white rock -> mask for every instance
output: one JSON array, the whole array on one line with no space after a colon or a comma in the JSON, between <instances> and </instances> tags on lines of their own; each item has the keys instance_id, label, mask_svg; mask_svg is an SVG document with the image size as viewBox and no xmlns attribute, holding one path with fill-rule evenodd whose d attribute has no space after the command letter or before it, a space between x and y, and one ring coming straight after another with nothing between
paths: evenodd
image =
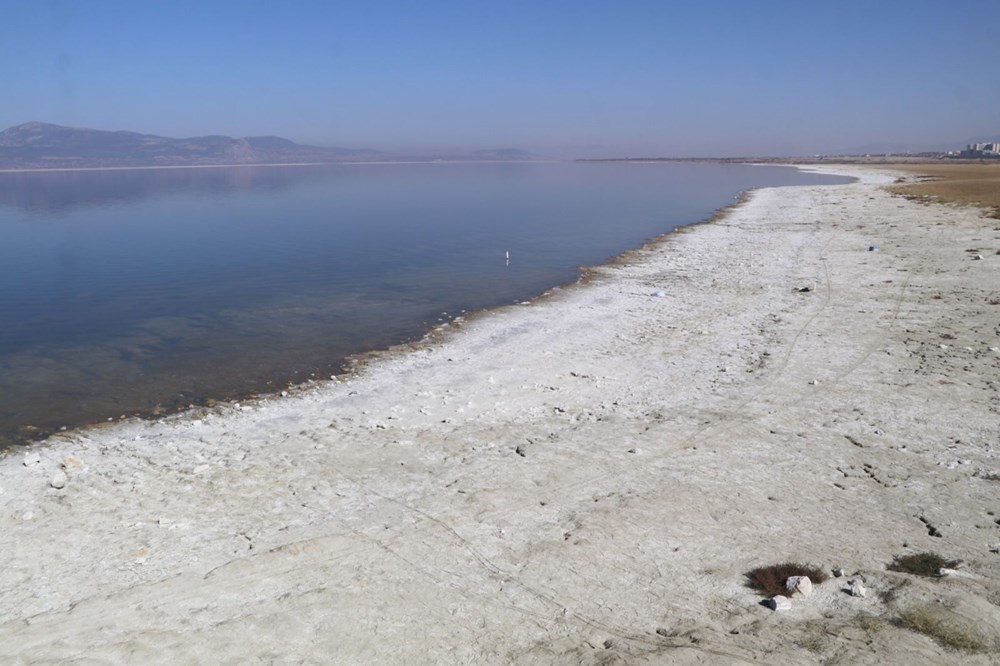
<instances>
[{"instance_id":1,"label":"white rock","mask_svg":"<svg viewBox=\"0 0 1000 666\"><path fill-rule=\"evenodd\" d=\"M36 452L25 455L23 461L24 466L28 467L39 464L41 460L40 454Z\"/></svg>"},{"instance_id":2,"label":"white rock","mask_svg":"<svg viewBox=\"0 0 1000 666\"><path fill-rule=\"evenodd\" d=\"M769 608L775 611L790 610L791 608L791 601L786 597L781 595L777 595L767 600L765 603Z\"/></svg>"},{"instance_id":3,"label":"white rock","mask_svg":"<svg viewBox=\"0 0 1000 666\"><path fill-rule=\"evenodd\" d=\"M196 466L193 470L193 474L198 475L205 473L211 469L211 465L207 464L203 464Z\"/></svg>"},{"instance_id":4,"label":"white rock","mask_svg":"<svg viewBox=\"0 0 1000 666\"><path fill-rule=\"evenodd\" d=\"M61 468L53 475L49 483L51 487L56 489L60 489L64 488L68 480L66 473Z\"/></svg>"},{"instance_id":5,"label":"white rock","mask_svg":"<svg viewBox=\"0 0 1000 666\"><path fill-rule=\"evenodd\" d=\"M807 576L792 576L787 579L785 586L790 596L801 596L806 597L811 596L813 589L811 581Z\"/></svg>"},{"instance_id":6,"label":"white rock","mask_svg":"<svg viewBox=\"0 0 1000 666\"><path fill-rule=\"evenodd\" d=\"M28 521L32 520L34 516L32 511L28 511L23 514L22 515L22 520L27 521Z\"/></svg>"},{"instance_id":7,"label":"white rock","mask_svg":"<svg viewBox=\"0 0 1000 666\"><path fill-rule=\"evenodd\" d=\"M662 290L657 290L654 294L654 296L659 297L665 297L666 293Z\"/></svg>"},{"instance_id":8,"label":"white rock","mask_svg":"<svg viewBox=\"0 0 1000 666\"><path fill-rule=\"evenodd\" d=\"M865 598L867 590L860 579L853 579L848 582L848 587L844 589L852 596L855 597Z\"/></svg>"}]
</instances>

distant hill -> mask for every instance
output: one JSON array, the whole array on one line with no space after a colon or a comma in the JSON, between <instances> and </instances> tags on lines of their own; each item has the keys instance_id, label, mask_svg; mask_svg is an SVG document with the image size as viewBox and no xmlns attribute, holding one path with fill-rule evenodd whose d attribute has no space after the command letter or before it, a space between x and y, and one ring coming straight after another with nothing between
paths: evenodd
<instances>
[{"instance_id":1,"label":"distant hill","mask_svg":"<svg viewBox=\"0 0 1000 666\"><path fill-rule=\"evenodd\" d=\"M178 139L125 131L107 131L69 127L37 122L29 122L0 132L0 168L132 167L150 166L246 164L360 161L383 160L383 154L378 151L301 145L280 137L270 136L235 138L217 135Z\"/></svg>"}]
</instances>

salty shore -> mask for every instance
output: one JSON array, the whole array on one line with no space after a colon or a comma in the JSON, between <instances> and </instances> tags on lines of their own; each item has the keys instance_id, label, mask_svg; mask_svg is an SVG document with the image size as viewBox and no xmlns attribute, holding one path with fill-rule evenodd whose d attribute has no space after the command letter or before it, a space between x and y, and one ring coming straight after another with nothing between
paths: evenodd
<instances>
[{"instance_id":1,"label":"salty shore","mask_svg":"<svg viewBox=\"0 0 1000 666\"><path fill-rule=\"evenodd\" d=\"M762 189L714 221L672 234L595 272L586 284L472 319L435 343L376 358L350 379L302 389L289 396L59 435L23 454L0 459L0 662L73 661L92 663L749 663L989 663L1000 639L1000 232L979 210L907 201L880 189L897 174L870 169L823 167L861 178L849 185ZM746 584L745 571L786 560L845 570L784 611L770 611ZM886 570L894 557L926 551L960 562L947 577L927 578ZM846 580L864 578L865 597L846 594Z\"/></svg>"}]
</instances>

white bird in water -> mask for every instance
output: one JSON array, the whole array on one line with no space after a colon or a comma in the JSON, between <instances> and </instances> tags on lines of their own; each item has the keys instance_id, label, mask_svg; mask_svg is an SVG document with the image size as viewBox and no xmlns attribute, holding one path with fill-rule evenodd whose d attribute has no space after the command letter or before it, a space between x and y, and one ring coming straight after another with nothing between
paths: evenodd
<instances>
[{"instance_id":1,"label":"white bird in water","mask_svg":"<svg viewBox=\"0 0 1000 666\"><path fill-rule=\"evenodd\" d=\"M510 258L510 256L509 251L505 251L505 261L507 266L509 266Z\"/></svg>"}]
</instances>

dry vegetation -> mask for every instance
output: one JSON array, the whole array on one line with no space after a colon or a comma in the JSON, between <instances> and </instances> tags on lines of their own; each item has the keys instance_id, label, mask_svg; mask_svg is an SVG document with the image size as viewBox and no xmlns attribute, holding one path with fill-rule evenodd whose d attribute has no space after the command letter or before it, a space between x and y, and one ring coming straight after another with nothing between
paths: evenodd
<instances>
[{"instance_id":1,"label":"dry vegetation","mask_svg":"<svg viewBox=\"0 0 1000 666\"><path fill-rule=\"evenodd\" d=\"M927 577L935 577L939 575L939 568L954 568L959 565L959 561L947 559L934 553L924 552L916 554L901 556L896 556L893 563L889 564L887 568L891 571L906 573Z\"/></svg>"},{"instance_id":2,"label":"dry vegetation","mask_svg":"<svg viewBox=\"0 0 1000 666\"><path fill-rule=\"evenodd\" d=\"M803 564L787 562L779 564L755 568L745 574L748 580L748 586L759 591L766 596L773 596L787 593L785 585L788 578L794 576L807 576L813 584L817 585L827 580L828 576L819 568Z\"/></svg>"},{"instance_id":3,"label":"dry vegetation","mask_svg":"<svg viewBox=\"0 0 1000 666\"><path fill-rule=\"evenodd\" d=\"M910 609L901 613L899 617L900 626L928 636L944 646L956 650L971 652L981 652L987 650L987 641L977 629L941 608L929 605L921 607Z\"/></svg>"},{"instance_id":4,"label":"dry vegetation","mask_svg":"<svg viewBox=\"0 0 1000 666\"><path fill-rule=\"evenodd\" d=\"M889 191L910 198L939 202L973 205L992 209L994 217L1000 218L1000 163L976 163L893 165L894 169L928 177L920 182L889 187Z\"/></svg>"}]
</instances>

